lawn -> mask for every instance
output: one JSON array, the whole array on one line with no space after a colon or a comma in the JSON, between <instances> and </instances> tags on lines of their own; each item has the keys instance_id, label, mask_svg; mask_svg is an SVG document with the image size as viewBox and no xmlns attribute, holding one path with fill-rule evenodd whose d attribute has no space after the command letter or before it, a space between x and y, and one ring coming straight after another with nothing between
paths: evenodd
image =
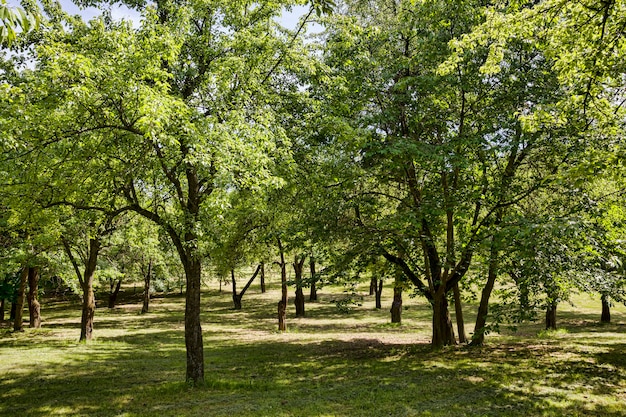
<instances>
[{"instance_id":1,"label":"lawn","mask_svg":"<svg viewBox=\"0 0 626 417\"><path fill-rule=\"evenodd\" d=\"M129 298L115 309L97 308L94 341L79 345L80 306L74 301L46 300L43 305L43 329L14 333L5 326L0 330L0 415L8 416L460 416L626 416L626 307L615 306L612 325L599 325L600 302L581 295L575 299L576 306L562 305L559 314L560 332L541 333L541 323L525 325L518 331L489 336L484 348L453 347L432 352L428 344L430 336L430 310L420 299L405 298L402 326L388 325L391 290L386 288L382 311L375 310L373 297L363 296L363 303L345 314L333 302L342 296L342 289L324 288L317 303L307 303L307 318L295 319L290 305L287 334L277 333L275 314L280 289L275 285L262 295L253 286L243 299L243 311L234 311L229 293L207 288L203 296L203 324L206 368L206 385L195 389L183 383L185 366L183 327L184 296L173 294L153 300L150 314L140 315L141 305L137 298ZM473 316L467 315L469 333Z\"/></svg>"}]
</instances>

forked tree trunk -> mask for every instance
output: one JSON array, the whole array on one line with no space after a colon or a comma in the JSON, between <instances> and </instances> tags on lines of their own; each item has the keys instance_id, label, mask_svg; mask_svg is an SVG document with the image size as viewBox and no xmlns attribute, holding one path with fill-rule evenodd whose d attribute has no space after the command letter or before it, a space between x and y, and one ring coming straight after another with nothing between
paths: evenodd
<instances>
[{"instance_id":1,"label":"forked tree trunk","mask_svg":"<svg viewBox=\"0 0 626 417\"><path fill-rule=\"evenodd\" d=\"M310 261L310 265L311 283L309 301L317 301L317 292L316 283L317 279L316 274L316 268L315 259L312 255Z\"/></svg>"},{"instance_id":2,"label":"forked tree trunk","mask_svg":"<svg viewBox=\"0 0 626 417\"><path fill-rule=\"evenodd\" d=\"M605 294L604 293L601 297L602 308L601 319L601 323L610 323L611 319L610 308L610 303L609 296Z\"/></svg>"},{"instance_id":3,"label":"forked tree trunk","mask_svg":"<svg viewBox=\"0 0 626 417\"><path fill-rule=\"evenodd\" d=\"M381 309L382 307L382 302L381 302L383 286L383 280L379 279L377 283L377 285L375 285L375 308L377 309Z\"/></svg>"},{"instance_id":4,"label":"forked tree trunk","mask_svg":"<svg viewBox=\"0 0 626 417\"><path fill-rule=\"evenodd\" d=\"M152 270L153 262L150 258L148 265L147 272L144 277L144 283L143 302L141 314L145 314L149 312L150 296L150 290Z\"/></svg>"},{"instance_id":5,"label":"forked tree trunk","mask_svg":"<svg viewBox=\"0 0 626 417\"><path fill-rule=\"evenodd\" d=\"M259 265L240 293L237 295L236 288L236 283L235 279L234 270L231 270L231 274L233 290L233 295L234 309L238 310L242 308L242 299L245 293L261 270L263 264L259 264Z\"/></svg>"},{"instance_id":6,"label":"forked tree trunk","mask_svg":"<svg viewBox=\"0 0 626 417\"><path fill-rule=\"evenodd\" d=\"M116 304L117 297L119 293L121 286L122 280L118 279L114 288L111 286L112 287L109 295L108 304L108 308L111 309L115 308Z\"/></svg>"},{"instance_id":7,"label":"forked tree trunk","mask_svg":"<svg viewBox=\"0 0 626 417\"><path fill-rule=\"evenodd\" d=\"M432 344L433 348L441 348L444 346L455 345L456 343L453 326L450 316L448 307L448 303L445 291L441 287L435 294L433 298L433 329Z\"/></svg>"},{"instance_id":8,"label":"forked tree trunk","mask_svg":"<svg viewBox=\"0 0 626 417\"><path fill-rule=\"evenodd\" d=\"M29 268L25 266L22 270L20 274L20 282L15 303L15 313L13 327L14 331L23 331L23 315L24 305L25 291L26 285L28 278L28 272Z\"/></svg>"},{"instance_id":9,"label":"forked tree trunk","mask_svg":"<svg viewBox=\"0 0 626 417\"><path fill-rule=\"evenodd\" d=\"M456 318L459 343L463 344L467 343L467 339L465 330L462 305L459 287L457 282L453 288L454 299L455 309L455 314Z\"/></svg>"},{"instance_id":10,"label":"forked tree trunk","mask_svg":"<svg viewBox=\"0 0 626 417\"><path fill-rule=\"evenodd\" d=\"M558 303L554 302L552 302L547 305L546 312L546 330L556 330L557 328L556 316L557 308Z\"/></svg>"},{"instance_id":11,"label":"forked tree trunk","mask_svg":"<svg viewBox=\"0 0 626 417\"><path fill-rule=\"evenodd\" d=\"M392 305L390 310L391 316L391 323L401 323L402 313L402 287L399 285L394 285L394 295Z\"/></svg>"},{"instance_id":12,"label":"forked tree trunk","mask_svg":"<svg viewBox=\"0 0 626 417\"><path fill-rule=\"evenodd\" d=\"M298 256L295 256L293 266L294 268L296 289L295 294L294 304L296 312L296 317L305 317L305 300L302 287L302 280L304 263L306 259L305 255L300 259L298 259Z\"/></svg>"},{"instance_id":13,"label":"forked tree trunk","mask_svg":"<svg viewBox=\"0 0 626 417\"><path fill-rule=\"evenodd\" d=\"M278 244L280 255L281 281L281 299L278 303L278 329L283 332L286 331L286 313L288 298L287 278L286 269L286 264L284 256L284 252L281 240L278 238Z\"/></svg>"},{"instance_id":14,"label":"forked tree trunk","mask_svg":"<svg viewBox=\"0 0 626 417\"><path fill-rule=\"evenodd\" d=\"M41 328L41 306L38 300L38 285L40 276L38 267L28 267L28 280L29 286L28 299L29 317L29 328Z\"/></svg>"}]
</instances>

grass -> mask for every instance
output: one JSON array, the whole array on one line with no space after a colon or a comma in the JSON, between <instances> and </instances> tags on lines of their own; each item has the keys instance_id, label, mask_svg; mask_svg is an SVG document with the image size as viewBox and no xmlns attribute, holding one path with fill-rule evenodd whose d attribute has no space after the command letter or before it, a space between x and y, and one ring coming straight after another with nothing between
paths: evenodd
<instances>
[{"instance_id":1,"label":"grass","mask_svg":"<svg viewBox=\"0 0 626 417\"><path fill-rule=\"evenodd\" d=\"M575 307L562 305L558 320L563 330L545 333L540 324L524 325L518 331L489 336L484 348L451 347L438 352L430 350L430 310L421 300L405 298L402 326L390 326L388 308L376 312L373 299L367 296L348 314L340 313L332 300L341 297L341 289L324 288L319 302L307 304L307 319L288 318L288 333L277 333L275 316L278 288L262 295L252 287L243 299L244 310L232 311L230 295L211 288L203 296L203 320L206 384L196 390L184 384L185 356L183 333L184 297L173 295L153 300L151 314L140 315L140 302L128 302L113 310L97 309L94 342L78 344L80 307L74 302L46 301L43 306L44 328L15 334L6 327L0 329L0 416L432 416L626 416L626 307L613 308L613 325L598 325L599 301L580 296ZM390 305L391 290L385 289L384 306ZM473 318L467 317L469 332Z\"/></svg>"}]
</instances>

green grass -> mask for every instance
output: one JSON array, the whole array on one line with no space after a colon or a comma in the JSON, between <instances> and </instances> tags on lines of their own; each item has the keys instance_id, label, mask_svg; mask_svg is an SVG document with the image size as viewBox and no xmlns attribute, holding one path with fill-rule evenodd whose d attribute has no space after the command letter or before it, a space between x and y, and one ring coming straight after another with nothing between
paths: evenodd
<instances>
[{"instance_id":1,"label":"green grass","mask_svg":"<svg viewBox=\"0 0 626 417\"><path fill-rule=\"evenodd\" d=\"M243 299L244 310L232 311L230 295L212 289L205 292L203 318L206 371L206 386L194 389L184 383L183 297L174 295L153 300L151 313L141 316L139 303L126 303L113 310L97 309L94 342L78 344L80 308L76 303L47 301L43 304L44 328L16 334L5 327L0 330L0 416L427 416L626 416L626 307L614 307L612 325L598 325L599 301L582 296L575 299L576 307L562 305L558 321L563 330L543 333L541 323L522 326L518 331L489 336L484 348L453 347L439 351L430 350L430 310L421 300L405 298L402 326L388 325L390 298L384 298L384 309L375 311L372 298L364 296L363 305L346 314L339 312L332 300L341 297L341 290L323 289L320 302L307 304L307 319L288 318L288 333L277 333L275 316L278 288L262 295L253 287ZM469 333L475 307L467 307Z\"/></svg>"}]
</instances>

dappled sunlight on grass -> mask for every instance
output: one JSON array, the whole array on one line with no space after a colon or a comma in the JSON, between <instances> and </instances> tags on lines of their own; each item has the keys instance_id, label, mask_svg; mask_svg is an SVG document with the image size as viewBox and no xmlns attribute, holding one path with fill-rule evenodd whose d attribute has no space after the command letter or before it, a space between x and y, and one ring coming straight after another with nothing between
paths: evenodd
<instances>
[{"instance_id":1,"label":"dappled sunlight on grass","mask_svg":"<svg viewBox=\"0 0 626 417\"><path fill-rule=\"evenodd\" d=\"M538 338L540 324L523 325L516 334L508 331L487 337L487 345L480 348L456 346L437 351L430 349L430 309L420 300L406 299L402 325L390 325L388 307L375 311L370 297L363 295L364 304L342 314L332 300L342 294L326 293L318 303L307 303L307 318L288 318L288 333L276 332L276 316L277 289L263 295L251 290L243 300L243 310L233 310L229 293L210 290L203 297L203 325L207 384L195 390L184 383L185 356L183 314L185 298L177 294L153 299L150 313L142 315L138 304L126 303L112 310L98 307L95 324L95 340L87 344L77 343L80 308L72 302L44 304L45 328L17 333L0 329L0 415L41 416L209 416L373 416L377 415L410 416L562 416L567 415L622 416L626 411L626 349L623 320L606 326L590 322L584 306L581 319L574 310L563 309L560 319L567 331L545 332ZM391 303L387 292L382 305Z\"/></svg>"}]
</instances>

